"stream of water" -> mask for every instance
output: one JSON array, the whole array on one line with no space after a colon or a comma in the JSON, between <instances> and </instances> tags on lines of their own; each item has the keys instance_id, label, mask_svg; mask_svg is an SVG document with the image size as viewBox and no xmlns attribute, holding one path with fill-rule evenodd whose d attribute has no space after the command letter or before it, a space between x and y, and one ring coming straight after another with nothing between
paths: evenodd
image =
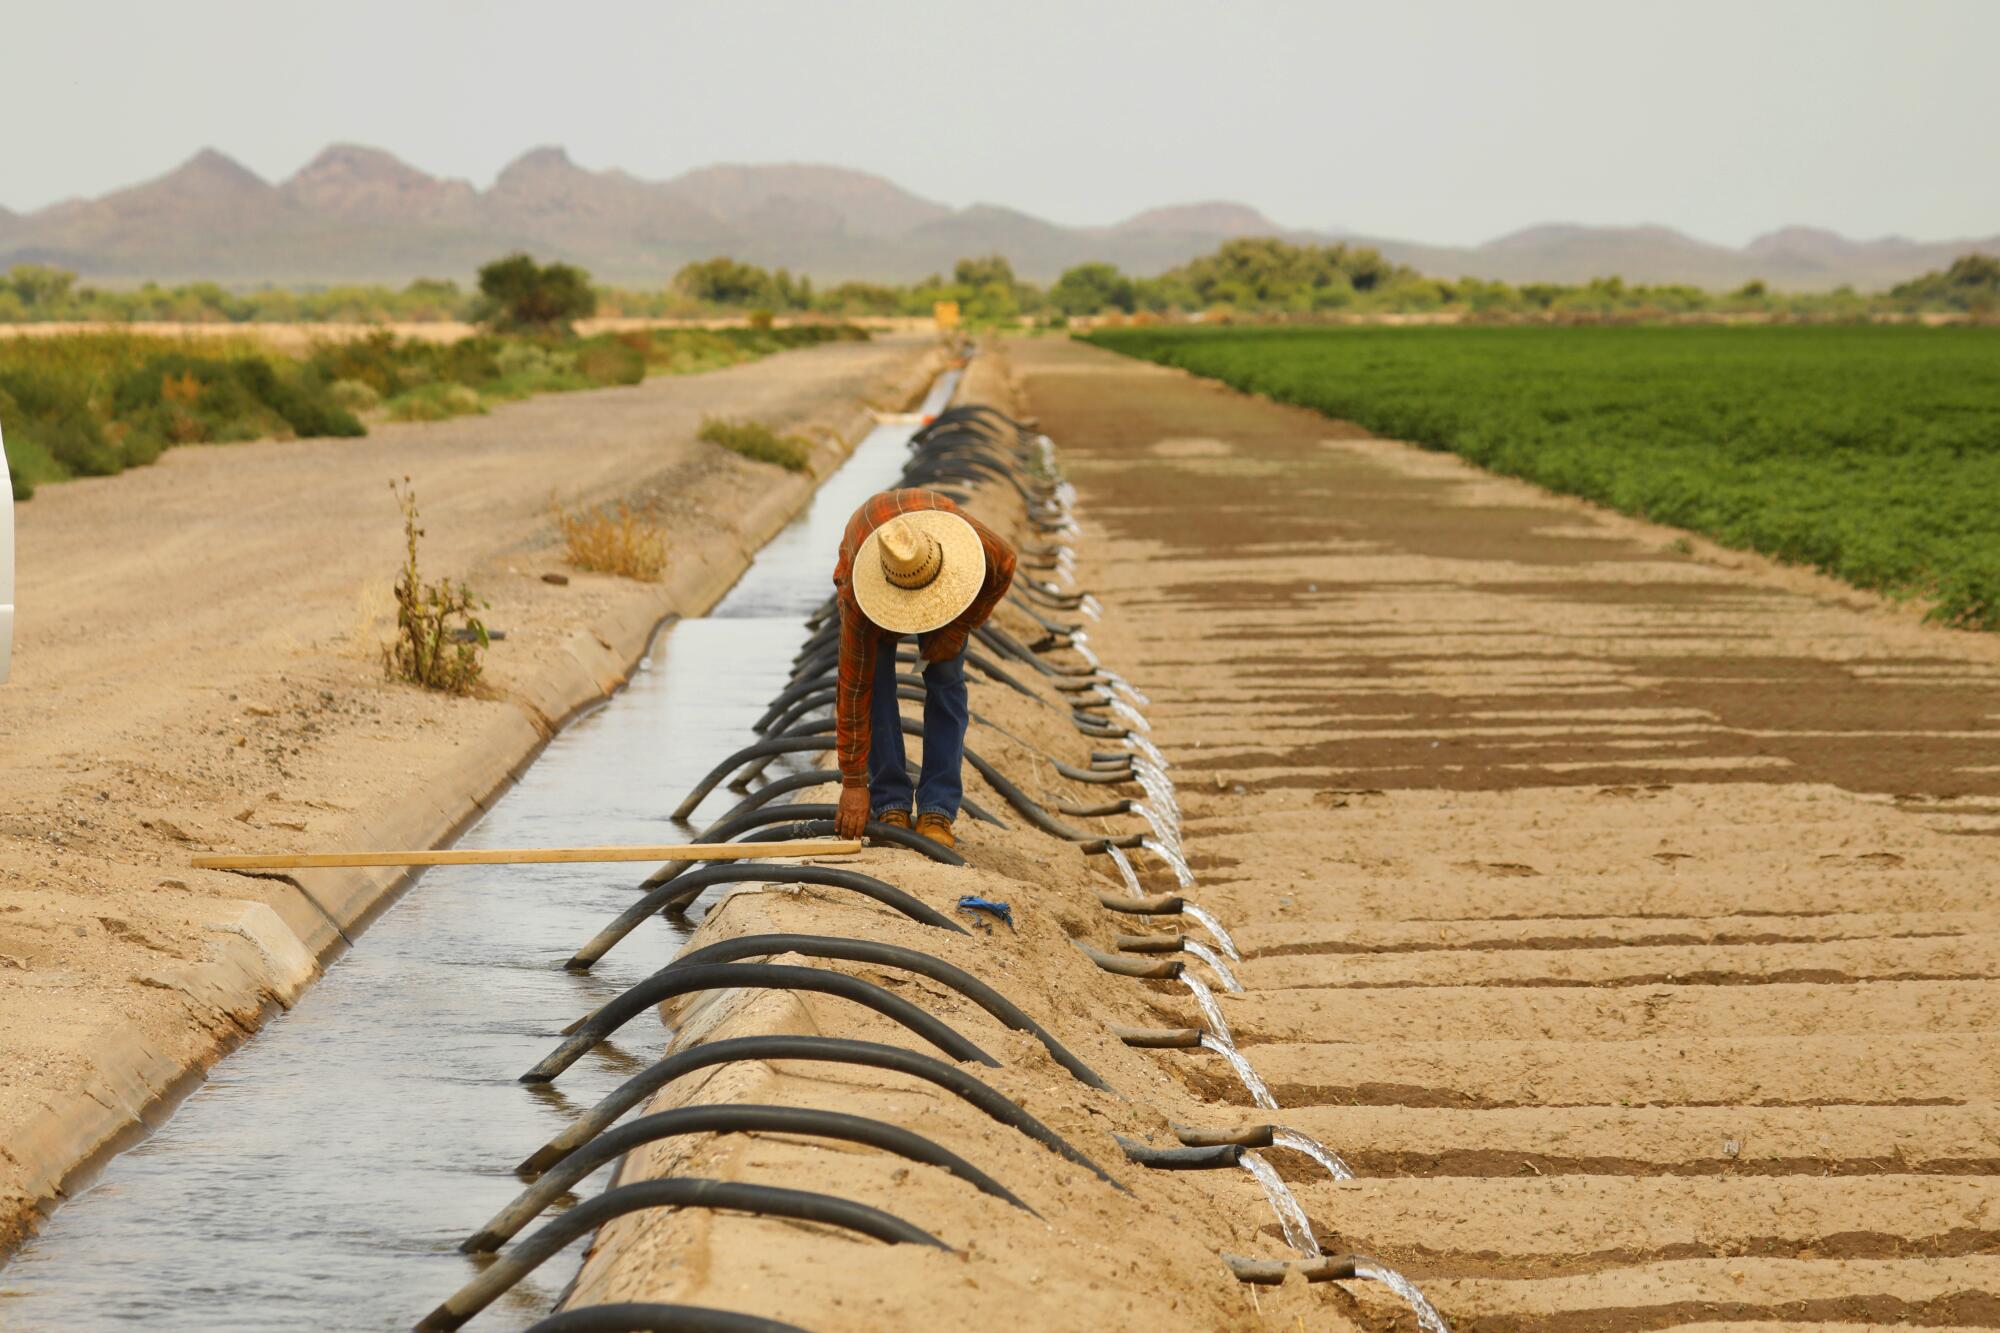
<instances>
[{"instance_id":1,"label":"stream of water","mask_svg":"<svg viewBox=\"0 0 2000 1333\"><path fill-rule=\"evenodd\" d=\"M1399 1272L1371 1260L1363 1260L1355 1265L1355 1276L1382 1282L1409 1305L1421 1329L1426 1333L1451 1333L1447 1323L1413 1282Z\"/></svg>"},{"instance_id":2,"label":"stream of water","mask_svg":"<svg viewBox=\"0 0 2000 1333\"><path fill-rule=\"evenodd\" d=\"M1240 1163L1260 1183L1279 1221L1288 1243L1306 1257L1317 1257L1321 1250L1306 1213L1294 1194L1266 1159L1255 1150L1243 1152Z\"/></svg>"},{"instance_id":3,"label":"stream of water","mask_svg":"<svg viewBox=\"0 0 2000 1333\"><path fill-rule=\"evenodd\" d=\"M1354 1178L1352 1172L1338 1154L1316 1139L1299 1131L1283 1127L1274 1127L1273 1140L1274 1146L1286 1148L1304 1153L1326 1169L1335 1180L1350 1180Z\"/></svg>"},{"instance_id":4,"label":"stream of water","mask_svg":"<svg viewBox=\"0 0 2000 1333\"><path fill-rule=\"evenodd\" d=\"M1182 912L1207 930L1224 955L1235 961L1242 962L1242 957L1232 937L1219 920L1204 908L1183 899Z\"/></svg>"},{"instance_id":5,"label":"stream of water","mask_svg":"<svg viewBox=\"0 0 2000 1333\"><path fill-rule=\"evenodd\" d=\"M1205 1032L1201 1038L1201 1047L1224 1056L1256 1105L1267 1110L1277 1110L1279 1107L1264 1081L1251 1064L1231 1042L1224 1037ZM1184 974L1183 980L1192 980Z\"/></svg>"},{"instance_id":6,"label":"stream of water","mask_svg":"<svg viewBox=\"0 0 2000 1333\"><path fill-rule=\"evenodd\" d=\"M1225 989L1232 993L1243 993L1244 988L1231 971L1218 952L1202 941L1184 937L1183 943L1186 950L1207 965L1222 983Z\"/></svg>"},{"instance_id":7,"label":"stream of water","mask_svg":"<svg viewBox=\"0 0 2000 1333\"><path fill-rule=\"evenodd\" d=\"M513 1080L557 1043L559 1027L672 960L686 933L655 917L585 975L564 972L562 961L629 902L645 867L538 865L430 869L298 1003L224 1060L156 1133L115 1159L0 1271L0 1330L35 1333L143 1327L148 1330L405 1329L477 1271L455 1244L521 1189L510 1167L660 1051L660 1029L637 1023L548 1086ZM805 616L825 598L841 529L860 500L896 479L913 426L881 426L871 433L792 524L771 541L712 615L672 625L618 697L567 728L456 845L490 847L673 841L683 833L665 815L720 756L738 747L786 679ZM481 1328L520 1330L544 1315L575 1268L580 1241L568 1261L548 1264L480 1318ZM697 826L736 803L738 794L720 789L694 815ZM950 401L955 371L935 384L922 410L933 414ZM603 1173L578 1191L597 1193Z\"/></svg>"}]
</instances>

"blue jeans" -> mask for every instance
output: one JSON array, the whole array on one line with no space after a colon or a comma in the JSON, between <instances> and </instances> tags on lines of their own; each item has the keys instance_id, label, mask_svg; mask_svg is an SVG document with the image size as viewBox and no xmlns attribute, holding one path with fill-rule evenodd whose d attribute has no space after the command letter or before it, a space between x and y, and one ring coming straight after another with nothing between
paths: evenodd
<instances>
[{"instance_id":1,"label":"blue jeans","mask_svg":"<svg viewBox=\"0 0 2000 1333\"><path fill-rule=\"evenodd\" d=\"M908 771L897 691L896 641L885 637L878 646L871 700L868 775L872 816L891 810L910 810L914 794L917 814L935 813L955 820L963 797L961 767L969 718L963 653L943 661L923 663L925 697L920 777L913 791ZM919 638L920 650L932 637L927 633Z\"/></svg>"}]
</instances>

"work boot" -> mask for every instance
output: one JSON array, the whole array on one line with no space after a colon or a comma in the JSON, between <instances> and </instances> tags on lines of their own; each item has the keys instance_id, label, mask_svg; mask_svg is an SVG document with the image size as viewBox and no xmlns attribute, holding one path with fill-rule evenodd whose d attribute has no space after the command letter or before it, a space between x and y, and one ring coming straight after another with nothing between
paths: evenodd
<instances>
[{"instance_id":1,"label":"work boot","mask_svg":"<svg viewBox=\"0 0 2000 1333\"><path fill-rule=\"evenodd\" d=\"M939 844L948 850L955 849L956 842L952 820L942 814L926 812L918 817L915 832Z\"/></svg>"},{"instance_id":2,"label":"work boot","mask_svg":"<svg viewBox=\"0 0 2000 1333\"><path fill-rule=\"evenodd\" d=\"M909 830L912 826L910 811L902 809L891 809L871 816L874 821L887 826Z\"/></svg>"}]
</instances>

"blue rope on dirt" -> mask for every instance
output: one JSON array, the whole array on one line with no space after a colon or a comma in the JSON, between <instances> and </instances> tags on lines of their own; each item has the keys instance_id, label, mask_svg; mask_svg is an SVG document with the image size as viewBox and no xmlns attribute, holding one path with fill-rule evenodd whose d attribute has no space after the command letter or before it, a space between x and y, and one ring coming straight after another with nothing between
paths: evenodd
<instances>
[{"instance_id":1,"label":"blue rope on dirt","mask_svg":"<svg viewBox=\"0 0 2000 1333\"><path fill-rule=\"evenodd\" d=\"M973 895L964 895L959 898L956 905L959 910L982 912L990 914L1006 924L1010 930L1014 930L1014 922L1012 917L1010 904Z\"/></svg>"}]
</instances>

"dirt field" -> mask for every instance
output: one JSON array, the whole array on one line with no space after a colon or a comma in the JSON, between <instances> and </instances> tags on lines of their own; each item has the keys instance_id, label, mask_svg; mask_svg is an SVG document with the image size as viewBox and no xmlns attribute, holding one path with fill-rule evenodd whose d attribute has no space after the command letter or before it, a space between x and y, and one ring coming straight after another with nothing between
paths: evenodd
<instances>
[{"instance_id":1,"label":"dirt field","mask_svg":"<svg viewBox=\"0 0 2000 1333\"><path fill-rule=\"evenodd\" d=\"M1672 532L1612 517L1313 416L1070 343L1014 343L1016 371L1082 496L1091 584L1109 608L1099 649L1152 695L1155 734L1187 799L1197 895L1237 930L1249 994L1222 999L1231 1024L1292 1122L1344 1154L1360 1180L1295 1177L1327 1249L1376 1252L1418 1279L1457 1328L1643 1328L1698 1321L2000 1324L1999 918L1992 885L2000 798L2000 659L1992 639L1934 630L1831 583L1705 548L1683 554ZM1241 1090L1212 1075L1210 1094L1241 1104Z\"/></svg>"},{"instance_id":2,"label":"dirt field","mask_svg":"<svg viewBox=\"0 0 2000 1333\"><path fill-rule=\"evenodd\" d=\"M13 679L0 693L0 1251L76 1162L158 1107L158 1097L257 1023L268 1003L287 1003L380 901L394 880L380 873L308 872L295 882L186 870L193 850L429 845L469 817L563 716L616 685L663 615L704 610L806 495L811 482L693 440L703 414L749 415L819 435L823 471L866 426L865 402L900 409L938 363L934 340L895 339L817 347L706 375L657 379L632 388L545 397L443 424L382 427L363 440L178 447L147 469L56 486L18 508L18 610ZM382 679L402 537L388 481L408 474L423 507L426 574L468 579L490 603L486 623L507 634L487 655L491 689L480 699L446 699ZM672 541L668 579L652 586L564 569L547 506L551 495L592 504L616 495L657 501Z\"/></svg>"},{"instance_id":3,"label":"dirt field","mask_svg":"<svg viewBox=\"0 0 2000 1333\"><path fill-rule=\"evenodd\" d=\"M1413 1328L1410 1313L1377 1282L1241 1286L1216 1255L1287 1255L1272 1209L1242 1171L1153 1172L1123 1162L1110 1132L1170 1147L1172 1122L1213 1129L1275 1122L1318 1136L1355 1170L1345 1184L1293 1153L1274 1154L1329 1253L1371 1253L1415 1278L1457 1330L1898 1323L2000 1327L2000 1083L1990 1049L2000 987L1990 836L2000 825L2000 654L1990 639L1931 630L1865 596L1478 474L1457 463L1091 348L1046 339L1009 344L1013 387L979 361L966 396L1037 414L1080 494L1079 580L1106 603L1092 645L1151 696L1152 736L1173 763L1200 901L1236 932L1245 994L1219 996L1226 1019L1283 1110L1258 1111L1218 1055L1122 1046L1107 1027L1200 1024L1185 989L1101 974L1067 946L1148 925L1098 908L1109 867L1038 834L960 821L964 870L871 850L856 864L945 909L964 892L1011 901L1019 933L947 936L834 892L739 889L707 916L693 945L767 930L859 935L935 951L1006 991L1117 1090L1095 1093L952 991L889 969L844 967L919 1002L988 1049L1002 1067L978 1072L1108 1167L1128 1197L926 1085L830 1065L729 1065L671 1083L655 1102L779 1101L875 1115L935 1137L1017 1192L1038 1217L881 1154L774 1135L669 1140L629 1158L620 1179L683 1173L830 1190L912 1219L954 1251L872 1245L827 1230L693 1210L634 1214L604 1231L571 1300L678 1299L777 1316L817 1330L999 1326L1173 1329ZM676 1046L756 1032L820 1033L914 1044L887 1020L814 996L729 992L667 1006ZM1090 745L1033 701L975 680L973 746L1050 797L1093 799L1035 764L1034 749L1079 758ZM986 489L981 515L1004 528L1019 512ZM1147 857L1149 890L1173 886Z\"/></svg>"}]
</instances>

